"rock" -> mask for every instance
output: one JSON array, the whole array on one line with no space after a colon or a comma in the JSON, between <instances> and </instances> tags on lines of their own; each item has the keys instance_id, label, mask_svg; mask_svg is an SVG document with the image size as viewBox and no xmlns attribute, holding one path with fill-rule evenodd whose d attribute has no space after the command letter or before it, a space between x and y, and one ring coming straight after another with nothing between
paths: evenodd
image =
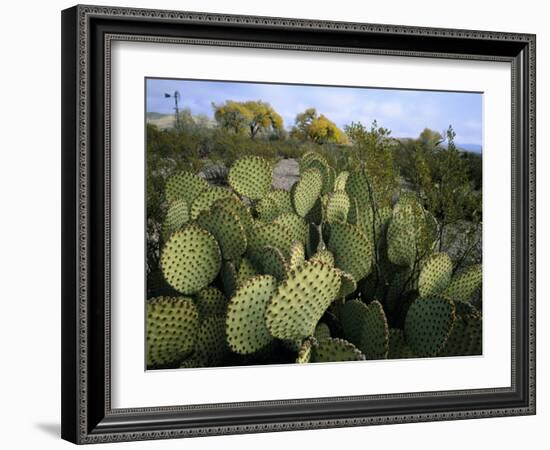
<instances>
[{"instance_id":1,"label":"rock","mask_svg":"<svg viewBox=\"0 0 550 450\"><path fill-rule=\"evenodd\" d=\"M274 188L279 189L290 190L293 184L297 182L299 178L299 165L297 160L293 159L281 159L275 166L273 172L273 182L272 184Z\"/></svg>"}]
</instances>

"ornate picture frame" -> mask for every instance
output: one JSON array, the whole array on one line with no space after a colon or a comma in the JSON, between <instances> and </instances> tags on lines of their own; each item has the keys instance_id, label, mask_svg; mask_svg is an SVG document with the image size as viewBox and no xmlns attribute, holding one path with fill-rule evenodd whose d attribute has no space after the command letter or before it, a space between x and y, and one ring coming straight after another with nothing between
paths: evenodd
<instances>
[{"instance_id":1,"label":"ornate picture frame","mask_svg":"<svg viewBox=\"0 0 550 450\"><path fill-rule=\"evenodd\" d=\"M62 438L78 444L338 427L535 414L535 35L523 34L263 17L226 15L78 5L62 13ZM113 43L122 41L176 45L183 42L196 45L308 51L424 58L505 62L511 65L511 227L512 231L511 292L511 386L473 389L271 400L129 408L112 408L112 368L111 337L115 324L111 322L111 204L110 187L115 174L111 173L111 49Z\"/></svg>"}]
</instances>

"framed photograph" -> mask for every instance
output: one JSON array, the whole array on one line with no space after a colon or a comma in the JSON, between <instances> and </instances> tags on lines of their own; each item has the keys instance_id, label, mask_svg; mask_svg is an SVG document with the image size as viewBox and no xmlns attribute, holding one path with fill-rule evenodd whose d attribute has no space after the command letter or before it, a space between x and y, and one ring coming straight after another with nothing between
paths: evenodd
<instances>
[{"instance_id":1,"label":"framed photograph","mask_svg":"<svg viewBox=\"0 0 550 450\"><path fill-rule=\"evenodd\" d=\"M535 35L91 6L76 6L62 12L62 277L62 437L78 444L535 414Z\"/></svg>"}]
</instances>

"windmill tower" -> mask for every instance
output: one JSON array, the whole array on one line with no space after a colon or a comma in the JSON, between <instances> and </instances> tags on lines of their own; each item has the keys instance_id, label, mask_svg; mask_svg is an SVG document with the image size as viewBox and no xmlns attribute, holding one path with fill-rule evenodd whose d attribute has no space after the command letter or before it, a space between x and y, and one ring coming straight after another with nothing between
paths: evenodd
<instances>
[{"instance_id":1,"label":"windmill tower","mask_svg":"<svg viewBox=\"0 0 550 450\"><path fill-rule=\"evenodd\" d=\"M175 106L175 126L177 130L181 130L181 125L180 121L179 110L178 102L181 98L181 94L176 89L173 94L165 93L164 96L166 98L174 98Z\"/></svg>"}]
</instances>

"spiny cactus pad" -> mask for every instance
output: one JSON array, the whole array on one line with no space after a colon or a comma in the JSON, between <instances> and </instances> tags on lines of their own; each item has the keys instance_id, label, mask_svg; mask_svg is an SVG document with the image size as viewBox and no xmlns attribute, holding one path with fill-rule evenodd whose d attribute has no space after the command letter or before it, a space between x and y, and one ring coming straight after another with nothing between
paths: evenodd
<instances>
[{"instance_id":1,"label":"spiny cactus pad","mask_svg":"<svg viewBox=\"0 0 550 450\"><path fill-rule=\"evenodd\" d=\"M288 229L284 226L277 223L262 223L256 222L253 227L249 242L249 249L253 252L260 252L264 247L269 246L277 247L283 254L286 258L294 241Z\"/></svg>"},{"instance_id":2,"label":"spiny cactus pad","mask_svg":"<svg viewBox=\"0 0 550 450\"><path fill-rule=\"evenodd\" d=\"M195 355L202 361L204 365L210 367L222 364L229 351L226 338L225 329L225 317L213 316L207 318L201 323L198 334L195 349Z\"/></svg>"},{"instance_id":3,"label":"spiny cactus pad","mask_svg":"<svg viewBox=\"0 0 550 450\"><path fill-rule=\"evenodd\" d=\"M305 251L303 243L299 242L295 242L291 247L290 251L289 266L289 270L293 270L297 268L304 263L305 259Z\"/></svg>"},{"instance_id":4,"label":"spiny cactus pad","mask_svg":"<svg viewBox=\"0 0 550 450\"><path fill-rule=\"evenodd\" d=\"M277 204L273 198L265 197L260 199L256 205L255 210L259 220L266 222L270 222L277 218L279 214L279 209Z\"/></svg>"},{"instance_id":5,"label":"spiny cactus pad","mask_svg":"<svg viewBox=\"0 0 550 450\"><path fill-rule=\"evenodd\" d=\"M193 349L198 328L198 313L192 299L184 297L157 297L147 300L147 365L150 366L170 364L176 362L190 353Z\"/></svg>"},{"instance_id":6,"label":"spiny cactus pad","mask_svg":"<svg viewBox=\"0 0 550 450\"><path fill-rule=\"evenodd\" d=\"M412 351L420 357L432 357L438 355L445 343L450 333L455 317L455 308L452 302L441 298L418 298L411 305L408 310L404 326L405 338Z\"/></svg>"},{"instance_id":7,"label":"spiny cactus pad","mask_svg":"<svg viewBox=\"0 0 550 450\"><path fill-rule=\"evenodd\" d=\"M393 328L389 330L389 342L388 359L414 358L416 356L414 354L407 344L404 335L403 330Z\"/></svg>"},{"instance_id":8,"label":"spiny cactus pad","mask_svg":"<svg viewBox=\"0 0 550 450\"><path fill-rule=\"evenodd\" d=\"M326 214L326 220L330 223L337 221L347 221L347 218L350 206L350 201L348 195L343 191L337 191L328 194L327 202L325 208Z\"/></svg>"},{"instance_id":9,"label":"spiny cactus pad","mask_svg":"<svg viewBox=\"0 0 550 450\"><path fill-rule=\"evenodd\" d=\"M359 170L351 172L347 178L345 189L349 196L354 198L358 203L359 210L363 210L371 207L372 190L368 178L366 171Z\"/></svg>"},{"instance_id":10,"label":"spiny cactus pad","mask_svg":"<svg viewBox=\"0 0 550 450\"><path fill-rule=\"evenodd\" d=\"M411 210L403 208L394 208L393 215L389 223L387 234L388 252L388 259L394 264L399 266L412 267L417 257L417 247L414 218Z\"/></svg>"},{"instance_id":11,"label":"spiny cactus pad","mask_svg":"<svg viewBox=\"0 0 550 450\"><path fill-rule=\"evenodd\" d=\"M325 249L321 250L320 250L313 255L311 256L310 261L317 261L327 265L331 267L333 267L335 262L334 257L334 255L329 251Z\"/></svg>"},{"instance_id":12,"label":"spiny cactus pad","mask_svg":"<svg viewBox=\"0 0 550 450\"><path fill-rule=\"evenodd\" d=\"M423 266L418 279L418 289L421 297L425 297L434 296L442 292L449 284L451 280L453 265L451 260L446 253L437 253L430 256Z\"/></svg>"},{"instance_id":13,"label":"spiny cactus pad","mask_svg":"<svg viewBox=\"0 0 550 450\"><path fill-rule=\"evenodd\" d=\"M212 187L200 193L193 202L191 208L191 215L192 219L197 219L201 212L209 210L214 203L222 199L234 198L234 194L230 191L220 187Z\"/></svg>"},{"instance_id":14,"label":"spiny cactus pad","mask_svg":"<svg viewBox=\"0 0 550 450\"><path fill-rule=\"evenodd\" d=\"M248 258L243 258L239 266L237 273L237 286L241 285L247 280L257 275L258 271L252 262Z\"/></svg>"},{"instance_id":15,"label":"spiny cactus pad","mask_svg":"<svg viewBox=\"0 0 550 450\"><path fill-rule=\"evenodd\" d=\"M311 359L312 347L313 344L311 339L305 339L298 351L298 355L295 362L299 364L309 363Z\"/></svg>"},{"instance_id":16,"label":"spiny cactus pad","mask_svg":"<svg viewBox=\"0 0 550 450\"><path fill-rule=\"evenodd\" d=\"M208 286L197 293L194 297L195 303L197 307L201 321L210 316L224 315L227 305L227 301L223 293L215 287Z\"/></svg>"},{"instance_id":17,"label":"spiny cactus pad","mask_svg":"<svg viewBox=\"0 0 550 450\"><path fill-rule=\"evenodd\" d=\"M345 190L347 182L347 180L349 176L349 172L347 171L342 171L336 176L334 184L334 191L336 191Z\"/></svg>"},{"instance_id":18,"label":"spiny cactus pad","mask_svg":"<svg viewBox=\"0 0 550 450\"><path fill-rule=\"evenodd\" d=\"M377 301L371 302L368 306L359 300L352 300L345 303L342 313L342 321L345 336L361 350L365 355L367 359L384 359L387 357L389 341L389 330L385 314L381 304Z\"/></svg>"},{"instance_id":19,"label":"spiny cactus pad","mask_svg":"<svg viewBox=\"0 0 550 450\"><path fill-rule=\"evenodd\" d=\"M327 324L321 322L317 324L317 325L314 332L314 337L319 341L331 337L330 329Z\"/></svg>"},{"instance_id":20,"label":"spiny cactus pad","mask_svg":"<svg viewBox=\"0 0 550 450\"><path fill-rule=\"evenodd\" d=\"M246 235L243 227L237 215L225 208L214 206L211 209L201 212L197 219L197 223L204 229L210 232L217 241L221 251L223 259L228 260L238 260L241 255L245 252L247 245Z\"/></svg>"},{"instance_id":21,"label":"spiny cactus pad","mask_svg":"<svg viewBox=\"0 0 550 450\"><path fill-rule=\"evenodd\" d=\"M230 169L228 178L230 186L239 194L254 200L264 197L270 189L272 181L272 168L270 163L261 157L252 156L237 160Z\"/></svg>"},{"instance_id":22,"label":"spiny cactus pad","mask_svg":"<svg viewBox=\"0 0 550 450\"><path fill-rule=\"evenodd\" d=\"M175 289L183 294L192 294L207 286L216 278L221 266L221 253L215 238L207 231L192 224L173 233L163 249L161 257L161 268L167 282Z\"/></svg>"},{"instance_id":23,"label":"spiny cactus pad","mask_svg":"<svg viewBox=\"0 0 550 450\"><path fill-rule=\"evenodd\" d=\"M232 212L238 216L239 220L245 231L248 238L253 225L253 219L249 209L235 196L230 196L232 197L222 198L217 200L213 203L212 207L219 207L224 208Z\"/></svg>"},{"instance_id":24,"label":"spiny cactus pad","mask_svg":"<svg viewBox=\"0 0 550 450\"><path fill-rule=\"evenodd\" d=\"M340 290L338 294L338 298L344 298L353 293L357 289L357 285L356 281L351 274L335 268L334 270L339 274L341 281L341 285Z\"/></svg>"},{"instance_id":25,"label":"spiny cactus pad","mask_svg":"<svg viewBox=\"0 0 550 450\"><path fill-rule=\"evenodd\" d=\"M179 199L183 199L190 205L201 192L209 188L208 182L202 178L192 173L183 171L168 179L166 183L166 198L169 203Z\"/></svg>"},{"instance_id":26,"label":"spiny cactus pad","mask_svg":"<svg viewBox=\"0 0 550 450\"><path fill-rule=\"evenodd\" d=\"M482 265L474 265L467 268L459 274L453 277L449 285L446 289L443 294L444 297L456 302L466 302L470 301L476 292L481 286L482 282Z\"/></svg>"},{"instance_id":27,"label":"spiny cactus pad","mask_svg":"<svg viewBox=\"0 0 550 450\"><path fill-rule=\"evenodd\" d=\"M287 273L289 269L288 265L283 255L279 249L275 247L267 246L260 252L261 256L261 263L263 270L264 274L273 276L279 283L286 279Z\"/></svg>"},{"instance_id":28,"label":"spiny cactus pad","mask_svg":"<svg viewBox=\"0 0 550 450\"><path fill-rule=\"evenodd\" d=\"M266 199L270 199L274 201L277 206L278 214L290 213L294 212L291 198L290 191L285 190L281 189L274 189L267 193L265 197Z\"/></svg>"},{"instance_id":29,"label":"spiny cactus pad","mask_svg":"<svg viewBox=\"0 0 550 450\"><path fill-rule=\"evenodd\" d=\"M308 227L302 218L295 214L291 213L284 213L277 218L274 223L278 224L284 227L290 234L290 238L293 243L297 241L300 242L305 243L308 237Z\"/></svg>"},{"instance_id":30,"label":"spiny cactus pad","mask_svg":"<svg viewBox=\"0 0 550 450\"><path fill-rule=\"evenodd\" d=\"M330 228L330 237L327 246L328 250L334 254L336 267L352 275L355 280L360 280L370 273L372 267L374 252L374 247L372 242L361 232L357 226L342 222L334 222Z\"/></svg>"},{"instance_id":31,"label":"spiny cactus pad","mask_svg":"<svg viewBox=\"0 0 550 450\"><path fill-rule=\"evenodd\" d=\"M302 173L302 177L301 178L294 187L292 192L293 196L293 205L296 212L300 217L305 217L312 208L320 195L323 183L321 172L317 169L308 169Z\"/></svg>"},{"instance_id":32,"label":"spiny cactus pad","mask_svg":"<svg viewBox=\"0 0 550 450\"><path fill-rule=\"evenodd\" d=\"M343 339L335 338L327 338L313 345L311 357L311 362L333 362L356 361L361 361L366 359L363 353L351 343Z\"/></svg>"},{"instance_id":33,"label":"spiny cactus pad","mask_svg":"<svg viewBox=\"0 0 550 450\"><path fill-rule=\"evenodd\" d=\"M266 314L266 324L272 335L280 339L296 340L312 335L316 325L323 314L330 304L335 298L340 288L340 276L329 267L317 262L307 262L295 270L289 272L287 279L278 288L276 292L269 301Z\"/></svg>"},{"instance_id":34,"label":"spiny cactus pad","mask_svg":"<svg viewBox=\"0 0 550 450\"><path fill-rule=\"evenodd\" d=\"M234 352L241 354L248 354L253 353L259 350L270 342L273 339L265 325L265 317L266 306L277 286L277 282L275 278L269 275L263 275L250 278L238 289L230 300L228 306L226 322L226 332L229 345Z\"/></svg>"},{"instance_id":35,"label":"spiny cactus pad","mask_svg":"<svg viewBox=\"0 0 550 450\"><path fill-rule=\"evenodd\" d=\"M177 199L172 202L169 207L166 216L164 223L163 222L162 235L164 240L167 240L171 234L171 233L180 228L186 223L190 220L189 207L187 203L184 199Z\"/></svg>"}]
</instances>

